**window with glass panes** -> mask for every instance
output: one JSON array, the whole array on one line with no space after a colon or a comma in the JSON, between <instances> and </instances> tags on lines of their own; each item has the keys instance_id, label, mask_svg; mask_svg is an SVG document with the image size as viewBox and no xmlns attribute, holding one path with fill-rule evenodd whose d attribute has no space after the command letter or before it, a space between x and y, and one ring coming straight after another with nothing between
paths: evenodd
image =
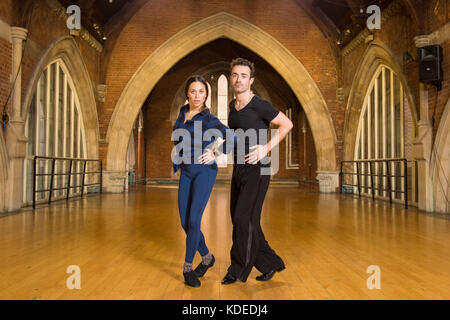
<instances>
[{"instance_id":1,"label":"window with glass panes","mask_svg":"<svg viewBox=\"0 0 450 320\"><path fill-rule=\"evenodd\" d=\"M32 201L33 179L33 156L76 158L81 159L86 157L85 134L79 100L72 80L62 60L57 60L48 65L39 78L30 107L25 127L25 135L28 139L27 148L27 155L24 166L24 203L28 204ZM58 160L55 164L55 169L54 188L62 188L66 186L68 177L60 174L69 172L69 162ZM52 160L38 160L36 170L40 174L50 174ZM50 176L37 176L36 181L36 189L50 189ZM81 175L74 174L71 178L71 186L81 186ZM73 161L72 173L82 172L82 161ZM66 194L66 190L55 190L52 195L52 199L63 198ZM48 199L49 192L36 193L36 200ZM81 188L71 188L70 195L81 193Z\"/></svg>"},{"instance_id":2,"label":"window with glass panes","mask_svg":"<svg viewBox=\"0 0 450 320\"><path fill-rule=\"evenodd\" d=\"M366 95L360 117L355 148L355 160L370 159L384 159L409 158L414 133L404 129L413 127L413 120L401 82L391 68L381 65L375 74ZM385 163L373 163L374 177L375 195L381 198L388 198L390 194L385 190L391 185L393 199L404 200L404 181L405 171L404 165L400 162L390 163L389 169ZM362 175L360 176L361 192L366 194L371 195L370 167L368 163L361 163L359 168ZM408 162L407 170L408 180L409 198L414 203L416 196L415 189L415 162ZM387 181L388 168L390 175L396 176ZM358 183L355 175L353 183ZM353 171L357 172L355 164Z\"/></svg>"}]
</instances>

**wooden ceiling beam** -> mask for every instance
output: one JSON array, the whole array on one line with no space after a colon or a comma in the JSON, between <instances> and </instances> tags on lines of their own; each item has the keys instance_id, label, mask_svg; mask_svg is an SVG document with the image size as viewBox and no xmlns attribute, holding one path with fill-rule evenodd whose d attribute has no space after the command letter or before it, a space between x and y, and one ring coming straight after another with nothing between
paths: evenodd
<instances>
[{"instance_id":1,"label":"wooden ceiling beam","mask_svg":"<svg viewBox=\"0 0 450 320\"><path fill-rule=\"evenodd\" d=\"M107 38L105 42L104 49L102 53L102 61L100 69L100 78L102 83L106 83L106 76L107 70L111 57L114 48L118 38L123 29L134 15L150 0L130 0L114 15L105 23L104 27L104 31Z\"/></svg>"}]
</instances>

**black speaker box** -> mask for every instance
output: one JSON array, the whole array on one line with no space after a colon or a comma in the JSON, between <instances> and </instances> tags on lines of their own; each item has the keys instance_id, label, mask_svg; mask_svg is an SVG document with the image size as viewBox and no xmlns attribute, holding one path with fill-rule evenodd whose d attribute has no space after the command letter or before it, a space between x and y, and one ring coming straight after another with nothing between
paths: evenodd
<instances>
[{"instance_id":1,"label":"black speaker box","mask_svg":"<svg viewBox=\"0 0 450 320\"><path fill-rule=\"evenodd\" d=\"M442 53L443 51L441 45L430 45L418 49L419 71L419 81L424 83L436 85L440 91L443 79L442 60Z\"/></svg>"}]
</instances>

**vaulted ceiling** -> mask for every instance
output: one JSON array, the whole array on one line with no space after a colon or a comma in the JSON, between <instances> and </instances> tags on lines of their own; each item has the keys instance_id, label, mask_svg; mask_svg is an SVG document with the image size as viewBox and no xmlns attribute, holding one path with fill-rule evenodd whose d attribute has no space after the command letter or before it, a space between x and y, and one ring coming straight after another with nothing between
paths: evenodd
<instances>
[{"instance_id":1,"label":"vaulted ceiling","mask_svg":"<svg viewBox=\"0 0 450 320\"><path fill-rule=\"evenodd\" d=\"M370 14L366 14L367 7L374 4L379 6L382 10L395 0L293 0L309 14L327 38L340 48L353 39L366 25L366 21ZM125 26L128 21L144 4L151 0L58 0L62 5L67 6L74 4L80 6L82 13L82 24L88 29L101 41L107 40L108 36L118 32ZM420 31L424 31L421 6L423 0L401 0Z\"/></svg>"},{"instance_id":2,"label":"vaulted ceiling","mask_svg":"<svg viewBox=\"0 0 450 320\"><path fill-rule=\"evenodd\" d=\"M367 8L371 5L378 5L382 11L394 0L296 0L299 5L312 17L323 33L339 46L343 46L353 39L356 35L366 27L366 21L371 14L367 13Z\"/></svg>"}]
</instances>

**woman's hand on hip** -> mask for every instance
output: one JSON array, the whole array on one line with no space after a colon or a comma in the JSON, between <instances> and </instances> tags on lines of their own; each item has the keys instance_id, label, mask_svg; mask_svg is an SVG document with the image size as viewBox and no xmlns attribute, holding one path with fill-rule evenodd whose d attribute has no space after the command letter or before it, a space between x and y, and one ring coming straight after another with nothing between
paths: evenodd
<instances>
[{"instance_id":1,"label":"woman's hand on hip","mask_svg":"<svg viewBox=\"0 0 450 320\"><path fill-rule=\"evenodd\" d=\"M213 151L210 149L205 149L205 151L198 159L201 164L207 164L212 161L215 160L215 156Z\"/></svg>"}]
</instances>

